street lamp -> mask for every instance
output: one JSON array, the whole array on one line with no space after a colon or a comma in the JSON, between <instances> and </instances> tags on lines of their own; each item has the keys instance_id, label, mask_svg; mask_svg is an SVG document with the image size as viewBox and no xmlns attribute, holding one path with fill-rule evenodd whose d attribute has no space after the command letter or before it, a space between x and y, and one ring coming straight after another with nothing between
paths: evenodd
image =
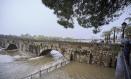
<instances>
[{"instance_id":1,"label":"street lamp","mask_svg":"<svg viewBox=\"0 0 131 79\"><path fill-rule=\"evenodd\" d=\"M125 30L125 29L127 25L127 24L128 23L124 22L122 24L122 38L124 38Z\"/></svg>"}]
</instances>

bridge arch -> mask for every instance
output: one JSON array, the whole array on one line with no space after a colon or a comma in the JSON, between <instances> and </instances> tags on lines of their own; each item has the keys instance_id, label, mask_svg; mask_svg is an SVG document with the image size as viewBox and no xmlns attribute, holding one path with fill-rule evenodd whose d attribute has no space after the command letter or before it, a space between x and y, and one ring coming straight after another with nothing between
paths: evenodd
<instances>
[{"instance_id":1,"label":"bridge arch","mask_svg":"<svg viewBox=\"0 0 131 79\"><path fill-rule=\"evenodd\" d=\"M58 51L59 52L63 55L64 55L64 51L60 48L48 48L50 49L46 48L48 49L41 49L39 55L40 56L49 54L52 50Z\"/></svg>"},{"instance_id":2,"label":"bridge arch","mask_svg":"<svg viewBox=\"0 0 131 79\"><path fill-rule=\"evenodd\" d=\"M10 44L8 44L7 49L8 50L18 49L17 45L12 43Z\"/></svg>"},{"instance_id":3,"label":"bridge arch","mask_svg":"<svg viewBox=\"0 0 131 79\"><path fill-rule=\"evenodd\" d=\"M51 51L53 49L44 49L46 50L41 50L40 54L38 55L41 56L48 55Z\"/></svg>"},{"instance_id":4,"label":"bridge arch","mask_svg":"<svg viewBox=\"0 0 131 79\"><path fill-rule=\"evenodd\" d=\"M44 55L49 56L53 57L53 59L57 60L64 57L64 56L60 51L51 49L45 49L47 50L43 50L40 54L39 56L46 56Z\"/></svg>"}]
</instances>

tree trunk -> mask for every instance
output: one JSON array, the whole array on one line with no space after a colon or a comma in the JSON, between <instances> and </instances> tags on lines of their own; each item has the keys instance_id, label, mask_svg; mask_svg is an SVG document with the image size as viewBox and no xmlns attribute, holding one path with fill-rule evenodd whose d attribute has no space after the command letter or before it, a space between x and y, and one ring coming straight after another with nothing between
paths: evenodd
<instances>
[{"instance_id":1,"label":"tree trunk","mask_svg":"<svg viewBox=\"0 0 131 79\"><path fill-rule=\"evenodd\" d=\"M116 34L115 36L115 29L114 31L113 42L114 43L115 43L116 37L115 38Z\"/></svg>"}]
</instances>

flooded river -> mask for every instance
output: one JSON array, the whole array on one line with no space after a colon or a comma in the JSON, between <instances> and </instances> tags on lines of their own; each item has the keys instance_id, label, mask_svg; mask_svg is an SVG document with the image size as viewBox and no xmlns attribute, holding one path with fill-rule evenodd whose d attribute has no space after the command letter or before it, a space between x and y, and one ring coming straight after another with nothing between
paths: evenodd
<instances>
[{"instance_id":1,"label":"flooded river","mask_svg":"<svg viewBox=\"0 0 131 79\"><path fill-rule=\"evenodd\" d=\"M43 77L39 79L115 79L115 69L111 68L99 67L101 66L87 64L75 62L71 62L71 63L63 67L52 72L49 72L49 73L42 76Z\"/></svg>"},{"instance_id":2,"label":"flooded river","mask_svg":"<svg viewBox=\"0 0 131 79\"><path fill-rule=\"evenodd\" d=\"M3 51L1 52L0 53L0 79L19 79L24 77L32 73L37 71L45 64L47 64L53 61L55 61L54 58L54 57L49 56L45 56L35 57L31 58L31 57L27 55L28 56L22 55L18 52L20 51L14 52L9 52Z\"/></svg>"},{"instance_id":3,"label":"flooded river","mask_svg":"<svg viewBox=\"0 0 131 79\"><path fill-rule=\"evenodd\" d=\"M10 54L11 53L7 52L3 54L3 52L0 53L0 79L19 79L31 74L32 73L37 71L45 64L49 63L53 61L55 61L61 57L63 56L60 54L58 54L58 52L53 50L51 53L53 57L49 56L43 56L31 58L31 57L27 55L27 56L20 54L17 53L19 52L14 52ZM61 68L48 73L44 75L45 74L43 74L41 79L115 79L115 74L114 76L115 69L111 68L106 68L95 65L84 64L82 63L73 62ZM60 57L57 57L58 56Z\"/></svg>"}]
</instances>

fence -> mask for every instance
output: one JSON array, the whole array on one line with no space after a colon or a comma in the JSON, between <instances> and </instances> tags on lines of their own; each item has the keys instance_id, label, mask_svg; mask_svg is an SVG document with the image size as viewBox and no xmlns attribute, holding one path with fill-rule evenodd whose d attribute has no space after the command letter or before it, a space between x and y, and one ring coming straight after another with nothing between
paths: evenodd
<instances>
[{"instance_id":1,"label":"fence","mask_svg":"<svg viewBox=\"0 0 131 79\"><path fill-rule=\"evenodd\" d=\"M43 66L40 70L25 77L21 78L22 79L34 79L42 77L42 75L49 72L59 68L63 66L64 66L70 62L70 61L66 59L62 59L62 60L57 61L49 63L49 64Z\"/></svg>"},{"instance_id":2,"label":"fence","mask_svg":"<svg viewBox=\"0 0 131 79\"><path fill-rule=\"evenodd\" d=\"M124 64L123 62L124 66L124 71L125 69L124 78L127 79L131 79L131 76L130 69L127 64L124 54L125 53L122 53L123 59Z\"/></svg>"},{"instance_id":3,"label":"fence","mask_svg":"<svg viewBox=\"0 0 131 79\"><path fill-rule=\"evenodd\" d=\"M115 73L116 79L131 79L131 71L129 65L128 65L126 60L125 57L124 52L120 52L117 59L116 73L116 75Z\"/></svg>"}]
</instances>

